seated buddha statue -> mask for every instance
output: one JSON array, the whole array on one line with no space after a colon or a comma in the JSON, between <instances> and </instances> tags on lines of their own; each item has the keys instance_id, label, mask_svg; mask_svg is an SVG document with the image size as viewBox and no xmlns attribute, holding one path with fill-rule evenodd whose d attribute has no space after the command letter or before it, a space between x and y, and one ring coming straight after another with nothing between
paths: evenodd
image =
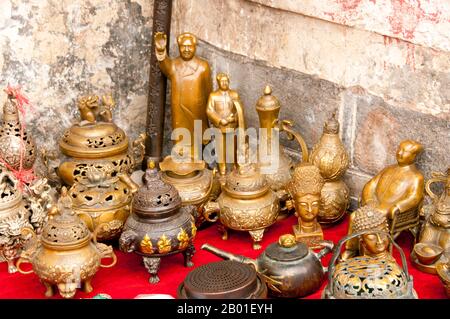
<instances>
[{"instance_id":1,"label":"seated buddha statue","mask_svg":"<svg viewBox=\"0 0 450 319\"><path fill-rule=\"evenodd\" d=\"M397 164L389 166L385 168L368 182L363 188L361 202L362 206L369 205L375 208L378 212L386 217L390 224L396 215L402 213L417 209L422 202L424 195L424 178L422 174L415 165L415 157L424 149L421 144L412 140L404 140L399 145L396 156L397 160ZM357 241L353 240L349 240L346 244L346 250L342 257L344 260L354 256L358 248ZM353 225L354 213L350 215L349 234L352 233Z\"/></svg>"}]
</instances>

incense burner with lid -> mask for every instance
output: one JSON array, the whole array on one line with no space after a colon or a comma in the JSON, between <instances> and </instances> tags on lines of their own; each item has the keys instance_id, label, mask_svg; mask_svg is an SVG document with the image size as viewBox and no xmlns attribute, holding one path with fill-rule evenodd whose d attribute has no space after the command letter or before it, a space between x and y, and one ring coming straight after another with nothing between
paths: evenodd
<instances>
[{"instance_id":1,"label":"incense burner with lid","mask_svg":"<svg viewBox=\"0 0 450 319\"><path fill-rule=\"evenodd\" d=\"M132 211L126 222L119 240L120 250L127 252L133 252L142 256L145 267L151 275L149 282L154 283L160 282L157 275L162 257L178 253L183 253L186 268L193 265L191 260L195 251L193 243L196 233L195 221L192 215L193 206L182 206L182 202L178 192L174 186L164 182L161 178L161 172L156 169L154 162L150 161L144 177L145 183L135 194L132 204Z\"/></svg>"},{"instance_id":2,"label":"incense burner with lid","mask_svg":"<svg viewBox=\"0 0 450 319\"><path fill-rule=\"evenodd\" d=\"M57 169L57 173L65 184L70 185L85 178L89 167L95 167L99 168L103 166L99 161L103 163L108 162L113 166L116 173L131 173L132 169L142 161L144 153L144 145L145 135L141 134L138 139L133 142L131 150L129 150L129 142L128 138L123 130L113 123L112 118L112 110L115 104L111 97L102 97L103 104L101 108L99 104L99 98L96 96L90 96L81 98L78 105L81 115L81 121L75 124L65 132L59 143L61 152L70 159L62 162Z\"/></svg>"},{"instance_id":3,"label":"incense burner with lid","mask_svg":"<svg viewBox=\"0 0 450 319\"><path fill-rule=\"evenodd\" d=\"M71 298L75 295L77 288L81 286L84 292L88 293L92 291L91 281L99 267L109 268L116 264L116 257L111 246L99 243L96 241L97 229L92 235L84 222L79 219L71 207L72 202L65 187L63 187L57 207L57 214L51 216L48 222L44 227L40 237L33 236L32 242L27 249L23 251L17 263L17 267L20 273L25 274L35 273L46 287L45 296L49 297L53 296L55 287L57 287L61 296L65 298ZM32 263L32 270L26 271L21 268L22 263ZM105 265L100 262L104 258L112 259L111 263Z\"/></svg>"}]
</instances>

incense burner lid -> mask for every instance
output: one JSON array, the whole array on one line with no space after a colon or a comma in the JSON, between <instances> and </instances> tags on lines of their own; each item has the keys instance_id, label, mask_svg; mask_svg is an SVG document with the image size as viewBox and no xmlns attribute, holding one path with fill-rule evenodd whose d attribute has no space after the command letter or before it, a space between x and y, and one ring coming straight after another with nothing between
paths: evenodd
<instances>
[{"instance_id":1,"label":"incense burner lid","mask_svg":"<svg viewBox=\"0 0 450 319\"><path fill-rule=\"evenodd\" d=\"M17 204L21 202L22 198L22 193L17 187L18 182L15 178L12 173L8 172L3 166L0 166L0 215L2 211L8 211L13 207L17 206Z\"/></svg>"},{"instance_id":2,"label":"incense burner lid","mask_svg":"<svg viewBox=\"0 0 450 319\"><path fill-rule=\"evenodd\" d=\"M80 122L74 125L65 132L59 143L61 151L68 156L79 158L101 158L116 155L127 151L129 142L125 132L115 124L111 122L95 122L82 125Z\"/></svg>"},{"instance_id":3,"label":"incense burner lid","mask_svg":"<svg viewBox=\"0 0 450 319\"><path fill-rule=\"evenodd\" d=\"M264 95L260 97L257 101L256 106L257 111L270 111L279 110L281 106L280 102L279 101L276 97L272 95L272 90L270 86L266 86L264 90Z\"/></svg>"},{"instance_id":4,"label":"incense burner lid","mask_svg":"<svg viewBox=\"0 0 450 319\"><path fill-rule=\"evenodd\" d=\"M262 195L268 191L270 187L264 175L260 173L258 168L252 164L247 164L249 165L244 165L232 171L227 177L224 189L230 196L234 195L238 197L245 196L255 196Z\"/></svg>"}]
</instances>

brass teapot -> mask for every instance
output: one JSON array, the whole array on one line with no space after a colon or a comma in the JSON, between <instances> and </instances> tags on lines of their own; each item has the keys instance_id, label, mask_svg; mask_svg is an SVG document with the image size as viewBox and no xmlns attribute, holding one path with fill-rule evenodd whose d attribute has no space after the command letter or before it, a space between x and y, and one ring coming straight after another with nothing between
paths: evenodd
<instances>
[{"instance_id":1,"label":"brass teapot","mask_svg":"<svg viewBox=\"0 0 450 319\"><path fill-rule=\"evenodd\" d=\"M129 153L129 141L124 131L112 122L112 110L115 104L111 96L102 96L103 106L100 108L98 96L91 96L81 98L78 105L81 115L81 121L75 124L65 132L59 143L60 151L70 159L62 162L56 170L58 175L66 185L70 185L85 178L87 169L94 166L98 168L104 164L99 163L99 159L103 163L108 162L112 164L116 173L131 173L134 167L138 166L143 159L145 146L144 147L145 134L141 134L138 139L133 142L131 151ZM50 161L44 159L45 164ZM52 167L47 169L52 172Z\"/></svg>"},{"instance_id":2,"label":"brass teapot","mask_svg":"<svg viewBox=\"0 0 450 319\"><path fill-rule=\"evenodd\" d=\"M97 230L92 234L84 222L78 218L71 208L72 202L64 186L58 204L58 214L52 217L45 226L39 238L32 231L33 237L28 248L22 252L21 256L17 262L17 268L20 273L25 274L35 273L46 287L45 297L50 297L54 295L54 286L58 288L60 295L65 298L71 298L75 295L77 288L81 285L84 292L92 292L91 280L100 267L107 268L114 266L117 260L112 247L96 242ZM33 270L27 271L20 268L22 263L31 263ZM101 263L102 258L112 258L112 263L105 265Z\"/></svg>"},{"instance_id":3,"label":"brass teapot","mask_svg":"<svg viewBox=\"0 0 450 319\"><path fill-rule=\"evenodd\" d=\"M265 129L267 134L261 135L260 150L264 150L261 145L267 148L264 152L259 152L259 166L262 172L265 176L272 190L278 194L280 202L280 213L278 219L284 218L288 216L289 211L285 203L290 198L285 186L291 180L294 164L290 157L287 155L283 146L272 142L278 140L280 132L285 132L289 140L296 139L300 146L302 154L302 161L308 161L308 149L303 137L292 129L292 122L285 120L279 120L279 114L281 105L278 99L272 95L272 90L270 86L266 86L264 90L264 95L259 98L256 104L256 110L258 114L261 129ZM278 145L278 149L272 149L274 145ZM278 156L278 158L274 161L272 156Z\"/></svg>"},{"instance_id":4,"label":"brass teapot","mask_svg":"<svg viewBox=\"0 0 450 319\"><path fill-rule=\"evenodd\" d=\"M132 204L132 211L126 222L119 240L120 250L129 253L133 252L142 256L145 267L151 275L149 282L154 283L160 282L157 275L162 257L178 253L183 253L186 268L193 266L192 259L195 249L193 243L196 233L196 227L192 214L193 206L182 206L181 199L175 187L161 180L161 173L157 170L153 161L149 161L144 179L145 183L135 194Z\"/></svg>"},{"instance_id":5,"label":"brass teapot","mask_svg":"<svg viewBox=\"0 0 450 319\"><path fill-rule=\"evenodd\" d=\"M36 197L30 194L22 192L18 187L19 182L12 173L0 165L0 261L7 261L8 265L8 272L13 273L17 271L14 262L19 256L25 242L25 238L23 235L23 229L33 229L39 234L47 218L47 214L43 205L47 202L42 202ZM41 179L39 182L43 182Z\"/></svg>"},{"instance_id":6,"label":"brass teapot","mask_svg":"<svg viewBox=\"0 0 450 319\"><path fill-rule=\"evenodd\" d=\"M325 181L325 183L321 191L320 210L318 217L319 223L327 225L335 223L339 221L344 217L350 203L349 188L342 179L342 177L349 165L349 156L339 136L339 128L340 124L336 118L336 112L333 112L331 118L325 123L322 136L317 144L313 148L310 154L310 162L319 168L321 174Z\"/></svg>"},{"instance_id":7,"label":"brass teapot","mask_svg":"<svg viewBox=\"0 0 450 319\"><path fill-rule=\"evenodd\" d=\"M133 194L137 191L138 187L128 176L126 173L120 173L116 175L112 166L110 163L104 163L100 168L94 167L88 167L86 171L86 178L74 183L69 190L69 194L73 202L73 209L86 224L92 232L101 224L103 224L97 234L97 239L100 241L115 239L119 236L130 213Z\"/></svg>"},{"instance_id":8,"label":"brass teapot","mask_svg":"<svg viewBox=\"0 0 450 319\"><path fill-rule=\"evenodd\" d=\"M29 135L20 121L19 116L17 95L21 93L16 90L10 88L8 91L8 98L5 103L3 109L3 119L2 124L0 127L0 157L9 168L15 170L20 170L21 168L27 170L32 168L36 158L36 149L34 141L30 135Z\"/></svg>"},{"instance_id":9,"label":"brass teapot","mask_svg":"<svg viewBox=\"0 0 450 319\"><path fill-rule=\"evenodd\" d=\"M342 238L334 248L332 257L328 267L328 283L322 294L322 299L418 299L417 294L413 287L413 279L408 271L405 254L398 244L395 243L391 235L385 231L375 230L364 230L352 234ZM382 234L388 237L393 246L399 251L402 262L402 268L392 259L383 257L381 258L367 256L353 257L336 264L342 248L346 241L347 241L365 234Z\"/></svg>"},{"instance_id":10,"label":"brass teapot","mask_svg":"<svg viewBox=\"0 0 450 319\"><path fill-rule=\"evenodd\" d=\"M319 289L325 277L326 267L323 267L320 260L324 256L333 250L333 243L327 241L323 243L324 248L318 253L313 252L308 246L302 243L296 243L296 239L292 234L281 235L278 242L270 244L260 256L256 260L226 252L208 244L204 244L201 248L227 260L231 260L253 265L257 271L262 275L268 286L271 294L276 297L291 298L297 298L306 296L313 293Z\"/></svg>"},{"instance_id":11,"label":"brass teapot","mask_svg":"<svg viewBox=\"0 0 450 319\"><path fill-rule=\"evenodd\" d=\"M410 256L413 263L419 270L427 273L436 274L436 265L440 263L447 263L450 259L450 167L446 173L433 173L431 179L426 182L425 186L425 190L432 200L432 204L423 207L423 211L425 215L426 220L420 232L418 244L416 243ZM440 197L431 190L431 185L438 182L445 183L444 190Z\"/></svg>"}]
</instances>

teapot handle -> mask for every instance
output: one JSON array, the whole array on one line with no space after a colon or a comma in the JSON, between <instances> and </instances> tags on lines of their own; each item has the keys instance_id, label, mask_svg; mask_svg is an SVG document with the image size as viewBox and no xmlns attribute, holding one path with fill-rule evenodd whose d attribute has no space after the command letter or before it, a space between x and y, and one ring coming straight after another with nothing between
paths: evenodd
<instances>
[{"instance_id":1,"label":"teapot handle","mask_svg":"<svg viewBox=\"0 0 450 319\"><path fill-rule=\"evenodd\" d=\"M440 182L445 182L446 180L446 178L442 175L438 173L434 173L432 178L426 182L425 187L426 193L433 199L431 200L435 200L439 197L431 190L431 186L433 183Z\"/></svg>"},{"instance_id":2,"label":"teapot handle","mask_svg":"<svg viewBox=\"0 0 450 319\"><path fill-rule=\"evenodd\" d=\"M389 233L379 230L362 230L364 231L357 232L346 236L340 240L334 248L333 255L331 259L328 267L328 271L329 291L333 291L333 282L332 278L335 268L336 262L340 254L341 249L345 242L352 239L365 234L374 234L372 233L388 235L387 236L393 245L399 252L401 257L402 265L403 270L406 276L407 282L411 281L411 278L409 274L406 261L406 257L401 247L397 244Z\"/></svg>"},{"instance_id":3,"label":"teapot handle","mask_svg":"<svg viewBox=\"0 0 450 319\"><path fill-rule=\"evenodd\" d=\"M296 140L299 144L301 149L302 155L302 161L304 162L308 162L309 157L308 148L306 143L301 135L297 132L292 129L293 123L292 121L288 120L282 120L276 119L273 123L272 127L278 127L279 130L282 131L286 132L287 135L289 140L293 140L295 138Z\"/></svg>"},{"instance_id":4,"label":"teapot handle","mask_svg":"<svg viewBox=\"0 0 450 319\"><path fill-rule=\"evenodd\" d=\"M325 240L320 243L320 244L325 247L317 253L316 256L320 261L325 255L326 255L332 251L334 247L334 243L333 242L328 240Z\"/></svg>"}]
</instances>

